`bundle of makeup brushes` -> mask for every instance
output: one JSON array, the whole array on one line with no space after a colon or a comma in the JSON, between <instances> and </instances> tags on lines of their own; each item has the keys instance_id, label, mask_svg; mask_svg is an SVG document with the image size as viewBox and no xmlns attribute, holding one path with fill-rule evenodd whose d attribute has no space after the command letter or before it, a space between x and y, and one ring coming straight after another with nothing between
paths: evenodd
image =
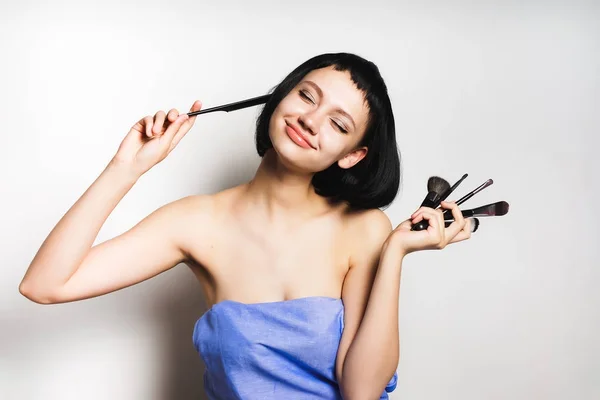
<instances>
[{"instance_id":1,"label":"bundle of makeup brushes","mask_svg":"<svg viewBox=\"0 0 600 400\"><path fill-rule=\"evenodd\" d=\"M438 208L441 202L445 200L459 185L469 174L465 174L452 186L445 180L437 176L433 176L428 179L427 185L428 193L421 205L423 207ZM500 201L467 210L461 210L462 214L465 218L473 218L472 229L472 233L478 229L480 222L478 217L498 216L502 216L508 213L509 205L506 201ZM484 183L467 194L458 200L455 204L459 205L468 200L476 194L493 184L493 179L488 179ZM429 225L425 219L411 226L411 230L418 231L427 229ZM445 222L447 228L454 220L451 210L445 210L443 214Z\"/></svg>"}]
</instances>

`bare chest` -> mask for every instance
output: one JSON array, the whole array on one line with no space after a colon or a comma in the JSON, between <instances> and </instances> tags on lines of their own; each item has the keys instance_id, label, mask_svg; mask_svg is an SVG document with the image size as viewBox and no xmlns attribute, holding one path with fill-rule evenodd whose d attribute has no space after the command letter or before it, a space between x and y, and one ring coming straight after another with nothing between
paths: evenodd
<instances>
[{"instance_id":1,"label":"bare chest","mask_svg":"<svg viewBox=\"0 0 600 400\"><path fill-rule=\"evenodd\" d=\"M210 240L210 246L202 245L194 255L197 265L193 270L204 289L208 304L211 305L225 299L249 303L276 301L313 296L341 297L342 285L348 269L349 249L343 238L344 234L343 229L339 224L326 220L287 229L275 229L255 224L227 224L219 228Z\"/></svg>"}]
</instances>

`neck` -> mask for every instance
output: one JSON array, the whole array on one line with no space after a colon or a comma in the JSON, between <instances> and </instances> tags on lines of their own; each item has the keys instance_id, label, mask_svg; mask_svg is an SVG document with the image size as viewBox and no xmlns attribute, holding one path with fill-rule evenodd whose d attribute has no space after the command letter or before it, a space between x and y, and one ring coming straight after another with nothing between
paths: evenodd
<instances>
[{"instance_id":1,"label":"neck","mask_svg":"<svg viewBox=\"0 0 600 400\"><path fill-rule=\"evenodd\" d=\"M300 218L304 218L322 213L330 207L327 199L317 194L311 182L314 174L310 173L301 173L293 171L282 164L274 150L270 148L264 156L254 177L247 186L246 196L249 201L262 209L270 220L284 214L289 216L291 214Z\"/></svg>"}]
</instances>

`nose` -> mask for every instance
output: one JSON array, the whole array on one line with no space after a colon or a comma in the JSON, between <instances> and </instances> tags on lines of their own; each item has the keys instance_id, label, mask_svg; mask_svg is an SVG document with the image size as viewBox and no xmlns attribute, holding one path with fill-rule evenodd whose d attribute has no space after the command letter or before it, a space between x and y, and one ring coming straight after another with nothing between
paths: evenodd
<instances>
[{"instance_id":1,"label":"nose","mask_svg":"<svg viewBox=\"0 0 600 400\"><path fill-rule=\"evenodd\" d=\"M319 121L319 117L315 111L308 111L308 112L301 114L299 118L299 123L301 127L309 132L313 136L317 134L318 132Z\"/></svg>"}]
</instances>

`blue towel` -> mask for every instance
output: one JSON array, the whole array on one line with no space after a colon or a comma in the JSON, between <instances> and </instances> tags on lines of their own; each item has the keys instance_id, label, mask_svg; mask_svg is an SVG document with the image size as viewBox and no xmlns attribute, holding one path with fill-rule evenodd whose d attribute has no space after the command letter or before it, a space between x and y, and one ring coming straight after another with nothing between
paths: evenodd
<instances>
[{"instance_id":1,"label":"blue towel","mask_svg":"<svg viewBox=\"0 0 600 400\"><path fill-rule=\"evenodd\" d=\"M221 301L208 310L195 324L192 341L205 363L204 388L210 400L240 399L245 400L290 399L342 399L335 376L335 361L344 325L343 320L344 305L341 299L321 296L314 296L282 301L248 304L230 300ZM396 389L397 377L396 372L379 399L388 399L388 393Z\"/></svg>"}]
</instances>

